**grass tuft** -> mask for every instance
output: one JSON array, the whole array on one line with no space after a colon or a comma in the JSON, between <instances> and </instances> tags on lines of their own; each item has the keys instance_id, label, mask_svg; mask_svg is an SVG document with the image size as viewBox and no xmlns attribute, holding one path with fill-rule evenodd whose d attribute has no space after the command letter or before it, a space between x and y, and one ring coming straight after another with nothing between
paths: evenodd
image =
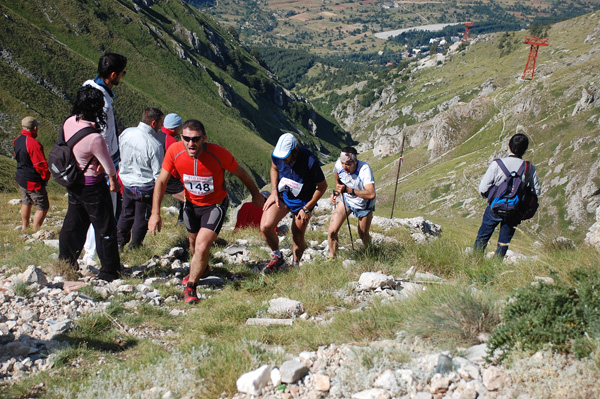
<instances>
[{"instance_id":1,"label":"grass tuft","mask_svg":"<svg viewBox=\"0 0 600 399\"><path fill-rule=\"evenodd\" d=\"M32 296L33 292L32 288L31 288L29 283L20 281L19 281L13 285L13 290L16 296L18 296L28 298Z\"/></svg>"},{"instance_id":2,"label":"grass tuft","mask_svg":"<svg viewBox=\"0 0 600 399\"><path fill-rule=\"evenodd\" d=\"M96 291L92 285L87 285L78 290L80 291L79 292L91 298L95 302L101 302L103 299L102 295Z\"/></svg>"},{"instance_id":3,"label":"grass tuft","mask_svg":"<svg viewBox=\"0 0 600 399\"><path fill-rule=\"evenodd\" d=\"M45 266L45 271L51 276L61 276L67 281L76 281L79 277L77 270L75 270L72 265L63 260L57 259L52 261Z\"/></svg>"},{"instance_id":4,"label":"grass tuft","mask_svg":"<svg viewBox=\"0 0 600 399\"><path fill-rule=\"evenodd\" d=\"M472 287L468 287L452 285L443 285L439 286L431 286L423 293L402 303L400 311L407 321L407 331L413 335L418 335L435 342L442 343L450 348L454 345L468 346L479 343L479 335L483 333L490 333L500 320L500 314L494 303L494 297L476 290Z\"/></svg>"}]
</instances>

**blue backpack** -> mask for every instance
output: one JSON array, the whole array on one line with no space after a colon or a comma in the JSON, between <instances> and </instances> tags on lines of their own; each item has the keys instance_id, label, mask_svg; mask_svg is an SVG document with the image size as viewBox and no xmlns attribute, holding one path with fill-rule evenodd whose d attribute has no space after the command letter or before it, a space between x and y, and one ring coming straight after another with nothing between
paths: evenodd
<instances>
[{"instance_id":1,"label":"blue backpack","mask_svg":"<svg viewBox=\"0 0 600 399\"><path fill-rule=\"evenodd\" d=\"M495 160L507 178L500 185L492 187L488 194L488 203L493 212L499 215L512 217L517 216L522 220L530 219L536 213L538 206L538 199L533 184L531 162L524 161L518 171L511 173L500 159Z\"/></svg>"}]
</instances>

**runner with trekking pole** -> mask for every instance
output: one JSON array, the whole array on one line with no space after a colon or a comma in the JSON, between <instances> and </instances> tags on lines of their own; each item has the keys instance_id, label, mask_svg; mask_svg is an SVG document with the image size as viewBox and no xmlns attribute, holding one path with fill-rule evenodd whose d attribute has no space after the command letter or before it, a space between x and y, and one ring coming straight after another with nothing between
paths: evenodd
<instances>
[{"instance_id":1,"label":"runner with trekking pole","mask_svg":"<svg viewBox=\"0 0 600 399\"><path fill-rule=\"evenodd\" d=\"M328 241L330 253L330 259L335 258L339 243L338 233L345 219L347 222L353 250L354 248L350 226L348 218L352 214L358 218L358 236L366 247L372 242L369 231L375 208L376 196L373 173L369 165L357 159L357 150L353 147L344 147L334 167L334 175L336 186L330 198L335 207L331 217L328 232ZM337 200L341 193L341 202Z\"/></svg>"}]
</instances>

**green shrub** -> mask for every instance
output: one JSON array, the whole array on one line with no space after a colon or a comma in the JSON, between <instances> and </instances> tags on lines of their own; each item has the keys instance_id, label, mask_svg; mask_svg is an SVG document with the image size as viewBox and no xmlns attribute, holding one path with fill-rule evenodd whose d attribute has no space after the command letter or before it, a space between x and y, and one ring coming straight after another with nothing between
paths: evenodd
<instances>
[{"instance_id":1,"label":"green shrub","mask_svg":"<svg viewBox=\"0 0 600 399\"><path fill-rule=\"evenodd\" d=\"M568 278L554 284L541 283L516 290L515 294L503 311L504 321L492 334L488 343L489 354L493 354L497 348L503 351L499 359L504 359L510 350L518 348L525 350L537 351L548 345L557 352L570 352L579 357L589 356L593 349L593 342L597 342L600 319L600 276L597 270L577 269L569 273Z\"/></svg>"}]
</instances>

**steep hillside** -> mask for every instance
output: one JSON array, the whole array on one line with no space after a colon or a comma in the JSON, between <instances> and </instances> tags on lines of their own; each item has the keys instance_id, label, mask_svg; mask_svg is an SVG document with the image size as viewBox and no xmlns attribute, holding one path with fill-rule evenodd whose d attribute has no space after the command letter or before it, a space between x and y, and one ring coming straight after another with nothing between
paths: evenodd
<instances>
[{"instance_id":1,"label":"steep hillside","mask_svg":"<svg viewBox=\"0 0 600 399\"><path fill-rule=\"evenodd\" d=\"M61 121L69 115L70 103L82 82L95 76L98 58L106 51L122 53L128 57L127 76L117 88L115 104L118 118L124 127L137 125L143 109L148 106L157 106L165 112L176 112L186 118L197 118L205 123L211 141L224 145L250 170L261 185L268 178L269 152L283 130L299 133L303 142L322 154L322 159L327 160L330 152L344 143L345 135L331 121L317 113L306 100L285 90L237 40L211 19L185 3L172 1L84 0L75 3L63 0L37 0L28 2L4 1L0 6L3 21L0 27L0 139L2 155L10 156L12 140L18 132L21 117L32 114L42 122L41 140L48 150L54 141ZM233 191L240 196L239 187Z\"/></svg>"},{"instance_id":2,"label":"steep hillside","mask_svg":"<svg viewBox=\"0 0 600 399\"><path fill-rule=\"evenodd\" d=\"M368 108L360 104L365 93L358 94L338 106L335 116L361 144L362 157L373 164L378 182L379 211L389 214L402 139L406 137L396 208L438 217L456 217L476 225L486 204L477 193L478 182L493 158L506 155L508 138L516 132L525 132L531 139L530 149L525 156L536 164L543 189L540 211L533 220L522 225L521 229L542 237L562 234L581 240L593 220L594 212L600 201L597 197L588 198L600 185L598 151L600 124L598 113L599 100L600 12L553 25L549 33L550 46L540 47L534 80L521 80L530 47L522 43L527 32L479 36L464 51L457 51L398 70L393 69L384 85L370 91L376 98Z\"/></svg>"}]
</instances>

